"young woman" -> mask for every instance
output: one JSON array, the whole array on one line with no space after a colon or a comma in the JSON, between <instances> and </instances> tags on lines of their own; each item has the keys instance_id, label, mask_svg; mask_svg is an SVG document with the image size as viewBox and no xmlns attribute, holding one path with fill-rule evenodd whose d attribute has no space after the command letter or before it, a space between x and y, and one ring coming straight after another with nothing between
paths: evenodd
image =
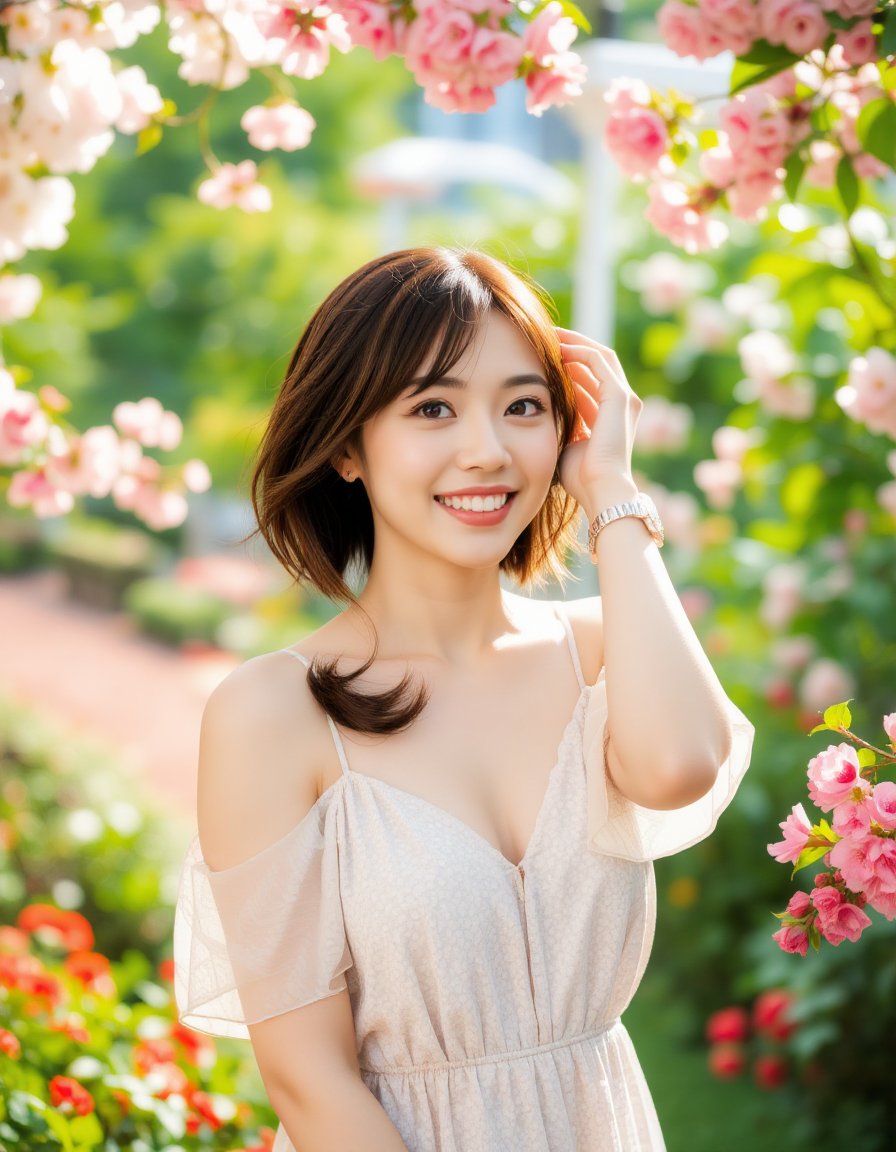
<instances>
[{"instance_id":1,"label":"young woman","mask_svg":"<svg viewBox=\"0 0 896 1152\"><path fill-rule=\"evenodd\" d=\"M175 927L175 989L180 1021L203 1032L249 1038L279 1123L275 1152L654 1152L664 1147L657 1116L621 1016L646 967L654 926L653 860L707 836L748 766L754 729L722 689L683 611L660 557L661 529L652 509L638 502L630 459L640 404L612 350L554 325L535 288L478 250L430 248L391 253L361 267L324 300L299 340L262 444L251 486L259 530L287 572L347 606L339 615L292 647L249 660L229 675L208 700L202 723L198 794L198 831L183 866ZM587 517L602 594L568 603L537 600L505 587L543 587L546 572L561 578L582 509ZM346 580L352 567L364 584L355 595Z\"/></svg>"}]
</instances>

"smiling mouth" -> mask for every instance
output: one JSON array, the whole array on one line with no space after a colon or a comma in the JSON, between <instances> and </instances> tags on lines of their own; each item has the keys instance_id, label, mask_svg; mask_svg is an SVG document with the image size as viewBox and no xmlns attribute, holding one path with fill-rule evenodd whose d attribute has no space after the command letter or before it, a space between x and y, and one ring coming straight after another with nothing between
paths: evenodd
<instances>
[{"instance_id":1,"label":"smiling mouth","mask_svg":"<svg viewBox=\"0 0 896 1152\"><path fill-rule=\"evenodd\" d=\"M491 512L500 510L515 496L515 492L503 493L492 496L475 496L453 497L435 496L434 500L442 505L459 510L478 512Z\"/></svg>"}]
</instances>

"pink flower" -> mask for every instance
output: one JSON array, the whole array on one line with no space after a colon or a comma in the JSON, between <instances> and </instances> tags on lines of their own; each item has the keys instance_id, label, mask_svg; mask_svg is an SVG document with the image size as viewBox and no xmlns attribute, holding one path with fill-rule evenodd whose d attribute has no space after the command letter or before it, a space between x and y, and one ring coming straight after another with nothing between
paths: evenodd
<instances>
[{"instance_id":1,"label":"pink flower","mask_svg":"<svg viewBox=\"0 0 896 1152\"><path fill-rule=\"evenodd\" d=\"M873 32L871 20L867 18L847 30L836 30L837 41L842 48L845 61L852 66L858 66L875 60L877 55L877 43Z\"/></svg>"},{"instance_id":2,"label":"pink flower","mask_svg":"<svg viewBox=\"0 0 896 1152\"><path fill-rule=\"evenodd\" d=\"M172 411L165 410L157 398L147 397L138 402L120 402L113 410L113 422L122 434L131 438L146 447L158 447L166 451L170 451L177 447L181 440L183 428L180 418Z\"/></svg>"},{"instance_id":3,"label":"pink flower","mask_svg":"<svg viewBox=\"0 0 896 1152\"><path fill-rule=\"evenodd\" d=\"M535 19L528 23L524 31L523 40L525 51L533 56L536 63L543 64L566 53L576 38L578 30L573 20L564 14L561 4L556 0L550 0Z\"/></svg>"},{"instance_id":4,"label":"pink flower","mask_svg":"<svg viewBox=\"0 0 896 1152\"><path fill-rule=\"evenodd\" d=\"M827 658L818 658L808 666L800 685L800 698L805 708L812 710L823 710L832 703L850 698L854 690L854 680L848 671L837 661Z\"/></svg>"},{"instance_id":5,"label":"pink flower","mask_svg":"<svg viewBox=\"0 0 896 1152\"><path fill-rule=\"evenodd\" d=\"M526 108L530 114L541 116L547 108L567 104L582 93L582 86L587 78L587 69L579 56L572 52L566 52L551 59L550 67L530 72L526 77Z\"/></svg>"},{"instance_id":6,"label":"pink flower","mask_svg":"<svg viewBox=\"0 0 896 1152\"><path fill-rule=\"evenodd\" d=\"M743 55L748 52L757 36L756 8L751 0L700 0L700 11L712 29L721 40L722 48L736 55Z\"/></svg>"},{"instance_id":7,"label":"pink flower","mask_svg":"<svg viewBox=\"0 0 896 1152\"><path fill-rule=\"evenodd\" d=\"M882 781L873 788L871 796L875 821L884 829L888 831L896 831L896 783L889 781Z\"/></svg>"},{"instance_id":8,"label":"pink flower","mask_svg":"<svg viewBox=\"0 0 896 1152\"><path fill-rule=\"evenodd\" d=\"M253 147L267 151L277 148L286 151L290 151L305 147L309 142L316 123L309 112L292 102L283 102L273 106L252 106L243 113L240 123Z\"/></svg>"},{"instance_id":9,"label":"pink flower","mask_svg":"<svg viewBox=\"0 0 896 1152\"><path fill-rule=\"evenodd\" d=\"M787 915L800 919L807 915L810 910L811 901L809 893L802 890L798 890L793 895L788 903L786 910Z\"/></svg>"},{"instance_id":10,"label":"pink flower","mask_svg":"<svg viewBox=\"0 0 896 1152\"><path fill-rule=\"evenodd\" d=\"M853 942L857 941L863 930L871 924L871 920L864 911L856 905L846 901L842 892L834 885L814 889L810 897L818 912L817 925L821 933L828 942L837 947L845 938Z\"/></svg>"},{"instance_id":11,"label":"pink flower","mask_svg":"<svg viewBox=\"0 0 896 1152\"><path fill-rule=\"evenodd\" d=\"M842 837L867 834L870 829L870 824L875 812L874 806L869 795L865 795L862 799L857 801L850 797L838 803L834 809L832 821L832 827L837 834Z\"/></svg>"},{"instance_id":12,"label":"pink flower","mask_svg":"<svg viewBox=\"0 0 896 1152\"><path fill-rule=\"evenodd\" d=\"M29 507L35 516L41 519L63 515L71 511L74 505L74 498L69 492L58 488L49 480L43 470L32 471L23 470L14 473L11 477L6 497L9 504L14 507Z\"/></svg>"},{"instance_id":13,"label":"pink flower","mask_svg":"<svg viewBox=\"0 0 896 1152\"><path fill-rule=\"evenodd\" d=\"M768 852L779 862L795 862L806 847L806 843L811 835L811 825L802 803L792 807L792 813L779 825L784 834L784 840L767 846ZM794 899L802 894L798 893Z\"/></svg>"},{"instance_id":14,"label":"pink flower","mask_svg":"<svg viewBox=\"0 0 896 1152\"><path fill-rule=\"evenodd\" d=\"M871 347L864 357L857 357L850 363L846 385L835 393L835 399L853 419L863 422L874 432L886 432L896 438L896 358L880 347Z\"/></svg>"},{"instance_id":15,"label":"pink flower","mask_svg":"<svg viewBox=\"0 0 896 1152\"><path fill-rule=\"evenodd\" d=\"M772 937L783 951L793 954L797 953L803 956L807 954L809 942L808 928L799 925L784 926L774 933Z\"/></svg>"},{"instance_id":16,"label":"pink flower","mask_svg":"<svg viewBox=\"0 0 896 1152\"><path fill-rule=\"evenodd\" d=\"M896 744L896 712L885 715L883 718L883 726L886 734L891 744Z\"/></svg>"},{"instance_id":17,"label":"pink flower","mask_svg":"<svg viewBox=\"0 0 896 1152\"><path fill-rule=\"evenodd\" d=\"M853 747L846 743L832 745L810 760L807 773L809 781L809 796L822 811L829 812L838 804L852 796L856 790L867 791L870 785L862 776L857 756Z\"/></svg>"},{"instance_id":18,"label":"pink flower","mask_svg":"<svg viewBox=\"0 0 896 1152\"><path fill-rule=\"evenodd\" d=\"M350 37L354 45L367 47L378 61L384 59L394 52L400 51L396 29L391 20L392 8L380 0L339 0L331 6L345 18Z\"/></svg>"},{"instance_id":19,"label":"pink flower","mask_svg":"<svg viewBox=\"0 0 896 1152\"><path fill-rule=\"evenodd\" d=\"M648 188L648 206L644 214L645 218L658 232L668 237L690 254L721 246L729 231L722 221L714 219L694 206L686 186L676 181L662 179L651 183Z\"/></svg>"},{"instance_id":20,"label":"pink flower","mask_svg":"<svg viewBox=\"0 0 896 1152\"><path fill-rule=\"evenodd\" d=\"M208 490L211 485L211 475L207 466L204 462L198 459L190 459L183 465L182 474L183 483L188 490L197 493Z\"/></svg>"},{"instance_id":21,"label":"pink flower","mask_svg":"<svg viewBox=\"0 0 896 1152\"><path fill-rule=\"evenodd\" d=\"M42 294L42 286L37 277L32 274L17 275L6 273L0 276L0 324L28 317L32 314Z\"/></svg>"},{"instance_id":22,"label":"pink flower","mask_svg":"<svg viewBox=\"0 0 896 1152\"><path fill-rule=\"evenodd\" d=\"M197 192L198 200L221 210L234 204L246 212L266 211L270 210L272 201L270 190L256 181L257 167L254 161L246 160L238 164L223 163L215 174L201 183Z\"/></svg>"},{"instance_id":23,"label":"pink flower","mask_svg":"<svg viewBox=\"0 0 896 1152\"><path fill-rule=\"evenodd\" d=\"M891 901L896 895L896 841L870 832L863 836L858 834L843 838L835 844L830 853L830 863L841 871L845 885L854 892L863 892L872 906L878 907L878 899L883 897L885 901Z\"/></svg>"},{"instance_id":24,"label":"pink flower","mask_svg":"<svg viewBox=\"0 0 896 1152\"><path fill-rule=\"evenodd\" d=\"M705 1029L706 1039L711 1043L738 1042L746 1039L749 1031L749 1015L743 1007L733 1006L715 1011L707 1021Z\"/></svg>"},{"instance_id":25,"label":"pink flower","mask_svg":"<svg viewBox=\"0 0 896 1152\"><path fill-rule=\"evenodd\" d=\"M822 47L831 31L829 24L817 5L809 0L759 0L757 13L759 34L771 44L782 44L795 55L804 56L813 50Z\"/></svg>"},{"instance_id":26,"label":"pink flower","mask_svg":"<svg viewBox=\"0 0 896 1152\"><path fill-rule=\"evenodd\" d=\"M669 144L669 137L665 120L655 110L644 108L634 108L622 114L613 113L608 117L605 132L605 141L607 148L624 173L630 176L648 177L654 170L661 156L665 154Z\"/></svg>"},{"instance_id":27,"label":"pink flower","mask_svg":"<svg viewBox=\"0 0 896 1152\"><path fill-rule=\"evenodd\" d=\"M833 11L844 18L849 19L859 16L871 16L877 8L877 0L821 0L821 8L827 11Z\"/></svg>"},{"instance_id":28,"label":"pink flower","mask_svg":"<svg viewBox=\"0 0 896 1152\"><path fill-rule=\"evenodd\" d=\"M122 99L121 110L115 121L115 127L122 133L135 133L146 127L154 114L158 113L163 108L163 101L158 88L149 82L144 71L141 67L134 65L117 73L115 78Z\"/></svg>"},{"instance_id":29,"label":"pink flower","mask_svg":"<svg viewBox=\"0 0 896 1152\"><path fill-rule=\"evenodd\" d=\"M725 39L711 22L705 19L698 7L675 0L665 0L657 14L657 23L661 37L672 51L682 57L692 56L701 61L726 49Z\"/></svg>"}]
</instances>

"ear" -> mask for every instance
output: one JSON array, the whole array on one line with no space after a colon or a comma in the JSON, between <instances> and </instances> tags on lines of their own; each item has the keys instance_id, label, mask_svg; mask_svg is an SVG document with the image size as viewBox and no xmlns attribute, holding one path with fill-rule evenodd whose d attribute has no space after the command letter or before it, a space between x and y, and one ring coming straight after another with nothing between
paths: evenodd
<instances>
[{"instance_id":1,"label":"ear","mask_svg":"<svg viewBox=\"0 0 896 1152\"><path fill-rule=\"evenodd\" d=\"M352 453L348 450L344 450L331 458L331 464L340 477L345 478L347 473L355 478L358 474L358 469Z\"/></svg>"}]
</instances>

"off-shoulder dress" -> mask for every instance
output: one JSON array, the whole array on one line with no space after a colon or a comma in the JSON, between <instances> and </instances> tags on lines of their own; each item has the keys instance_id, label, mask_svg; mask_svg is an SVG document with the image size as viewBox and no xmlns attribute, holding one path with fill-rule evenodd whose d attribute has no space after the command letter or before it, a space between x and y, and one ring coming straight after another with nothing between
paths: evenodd
<instances>
[{"instance_id":1,"label":"off-shoulder dress","mask_svg":"<svg viewBox=\"0 0 896 1152\"><path fill-rule=\"evenodd\" d=\"M247 1026L349 988L362 1076L412 1152L660 1152L665 1146L651 1096L622 1016L640 981L652 946L655 918L654 859L685 849L708 835L735 792L750 761L754 729L742 712L728 699L733 746L712 790L697 802L676 811L644 810L620 795L605 771L606 675L585 684L570 622L560 602L554 606L565 630L581 692L560 743L531 840L518 866L460 819L417 795L350 768L337 727L328 716L343 772L291 831L249 859L225 870L210 870L194 836L181 869L174 929L175 998L180 1022L211 1035L249 1038ZM279 1125L274 1152L295 1152L283 1125Z\"/></svg>"}]
</instances>

